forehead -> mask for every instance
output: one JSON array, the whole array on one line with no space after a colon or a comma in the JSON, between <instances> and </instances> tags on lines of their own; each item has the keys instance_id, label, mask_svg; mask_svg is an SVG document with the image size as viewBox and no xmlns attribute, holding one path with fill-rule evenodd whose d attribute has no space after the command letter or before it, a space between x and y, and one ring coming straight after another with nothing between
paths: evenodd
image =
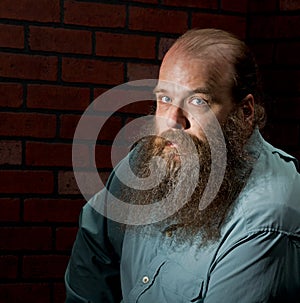
<instances>
[{"instance_id":1,"label":"forehead","mask_svg":"<svg viewBox=\"0 0 300 303\"><path fill-rule=\"evenodd\" d=\"M159 81L165 81L172 82L178 85L186 88L192 90L199 86L203 86L207 83L209 78L208 73L208 65L205 61L198 59L189 58L179 53L169 52L164 59L161 66L159 76Z\"/></svg>"},{"instance_id":2,"label":"forehead","mask_svg":"<svg viewBox=\"0 0 300 303\"><path fill-rule=\"evenodd\" d=\"M159 84L164 81L168 81L173 83L188 90L193 91L200 88L206 91L216 99L220 99L225 94L227 98L231 93L231 68L228 62L218 56L199 56L199 58L192 57L191 55L185 55L184 52L176 50L174 51L171 49L166 55L162 63L159 75Z\"/></svg>"}]
</instances>

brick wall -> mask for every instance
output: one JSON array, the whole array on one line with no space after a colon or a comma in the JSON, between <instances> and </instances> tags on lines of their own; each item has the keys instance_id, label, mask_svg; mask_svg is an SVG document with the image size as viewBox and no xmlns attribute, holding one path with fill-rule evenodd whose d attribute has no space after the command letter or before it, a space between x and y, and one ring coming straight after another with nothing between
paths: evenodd
<instances>
[{"instance_id":1,"label":"brick wall","mask_svg":"<svg viewBox=\"0 0 300 303\"><path fill-rule=\"evenodd\" d=\"M261 65L268 94L273 101L270 110L270 125L264 133L274 143L296 155L300 155L299 140L300 98L300 69L299 52L300 2L296 0L203 0L199 1L187 0L91 1L55 0L1 0L0 5L0 104L1 108L0 127L0 162L2 166L0 185L0 302L56 303L64 301L63 275L75 236L79 211L85 202L78 190L72 170L71 153L73 135L78 121L85 108L101 93L114 86L130 80L156 77L160 61L167 48L179 34L192 27L220 27L235 33L250 43ZM103 179L107 178L110 168L103 156L107 151L117 131L129 120L149 111L149 103L126 108L115 114L100 135L102 139L95 152L101 156L97 164Z\"/></svg>"},{"instance_id":2,"label":"brick wall","mask_svg":"<svg viewBox=\"0 0 300 303\"><path fill-rule=\"evenodd\" d=\"M299 58L300 44L300 34L299 30L300 20L300 1L296 0L277 0L261 1L255 0L249 2L249 10L247 28L247 39L256 55L262 71L265 88L267 94L269 121L264 133L267 138L276 146L284 149L300 159L300 150L299 145L300 131L299 127L300 111L300 62Z\"/></svg>"}]
</instances>

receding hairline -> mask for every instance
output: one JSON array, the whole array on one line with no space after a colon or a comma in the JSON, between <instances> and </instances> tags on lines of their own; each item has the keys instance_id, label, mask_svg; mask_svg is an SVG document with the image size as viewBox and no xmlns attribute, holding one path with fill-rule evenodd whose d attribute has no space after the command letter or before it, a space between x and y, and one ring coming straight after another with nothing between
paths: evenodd
<instances>
[{"instance_id":1,"label":"receding hairline","mask_svg":"<svg viewBox=\"0 0 300 303\"><path fill-rule=\"evenodd\" d=\"M206 29L193 29L188 31L178 38L170 49L174 50L179 49L183 51L188 54L191 54L195 56L200 55L208 49L217 48L226 48L233 51L239 49L246 47L245 43L232 34L223 30L217 29L210 28Z\"/></svg>"},{"instance_id":2,"label":"receding hairline","mask_svg":"<svg viewBox=\"0 0 300 303\"><path fill-rule=\"evenodd\" d=\"M233 34L220 29L209 28L205 29L193 29L188 31L176 40L167 54L171 51L175 55L179 54L185 56L190 59L201 59L209 65L210 75L209 84L213 86L218 83L218 79L225 78L221 73L221 65L227 67L227 71L231 74L228 78L231 83L232 94L234 102L239 103L249 94L253 94L255 101L255 120L253 125L258 125L260 128L264 126L266 119L264 107L264 97L261 78L258 66L254 55L248 46L243 41Z\"/></svg>"},{"instance_id":3,"label":"receding hairline","mask_svg":"<svg viewBox=\"0 0 300 303\"><path fill-rule=\"evenodd\" d=\"M209 76L207 85L213 92L215 87L221 84L232 87L235 76L235 59L238 55L246 46L243 42L230 33L222 30L214 29L193 29L188 31L178 38L166 54L163 62L170 57L175 57L184 58L188 60L199 60L203 62Z\"/></svg>"}]
</instances>

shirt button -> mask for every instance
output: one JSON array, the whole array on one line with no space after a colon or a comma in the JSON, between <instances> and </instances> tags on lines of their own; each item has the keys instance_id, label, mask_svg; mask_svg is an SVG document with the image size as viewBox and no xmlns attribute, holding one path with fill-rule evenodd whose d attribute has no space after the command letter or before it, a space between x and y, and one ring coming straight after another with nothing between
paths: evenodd
<instances>
[{"instance_id":1,"label":"shirt button","mask_svg":"<svg viewBox=\"0 0 300 303\"><path fill-rule=\"evenodd\" d=\"M144 276L142 279L142 282L145 284L147 284L149 281L150 280L148 276Z\"/></svg>"}]
</instances>

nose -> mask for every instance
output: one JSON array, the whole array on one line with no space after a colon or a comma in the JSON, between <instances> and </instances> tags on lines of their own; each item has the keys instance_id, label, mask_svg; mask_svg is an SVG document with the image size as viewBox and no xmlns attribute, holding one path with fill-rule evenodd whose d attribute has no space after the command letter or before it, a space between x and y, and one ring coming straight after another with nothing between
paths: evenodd
<instances>
[{"instance_id":1,"label":"nose","mask_svg":"<svg viewBox=\"0 0 300 303\"><path fill-rule=\"evenodd\" d=\"M186 114L181 108L173 105L169 110L169 112L167 118L167 126L171 128L178 129L188 129L190 126L189 120L187 119Z\"/></svg>"}]
</instances>

